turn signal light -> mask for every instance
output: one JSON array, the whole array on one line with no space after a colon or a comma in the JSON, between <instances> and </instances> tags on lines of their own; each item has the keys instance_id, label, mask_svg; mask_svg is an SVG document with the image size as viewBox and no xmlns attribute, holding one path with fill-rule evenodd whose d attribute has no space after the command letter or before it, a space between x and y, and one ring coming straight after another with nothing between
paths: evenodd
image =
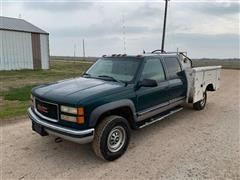
<instances>
[{"instance_id":1,"label":"turn signal light","mask_svg":"<svg viewBox=\"0 0 240 180\"><path fill-rule=\"evenodd\" d=\"M81 106L80 108L77 108L77 116L79 117L76 118L76 122L80 124L83 124L84 122L84 110Z\"/></svg>"},{"instance_id":2,"label":"turn signal light","mask_svg":"<svg viewBox=\"0 0 240 180\"><path fill-rule=\"evenodd\" d=\"M84 114L84 110L81 106L80 108L77 108L77 115L79 116L83 116Z\"/></svg>"},{"instance_id":3,"label":"turn signal light","mask_svg":"<svg viewBox=\"0 0 240 180\"><path fill-rule=\"evenodd\" d=\"M79 116L81 117L77 117L76 120L78 124L83 124L84 122L84 116Z\"/></svg>"}]
</instances>

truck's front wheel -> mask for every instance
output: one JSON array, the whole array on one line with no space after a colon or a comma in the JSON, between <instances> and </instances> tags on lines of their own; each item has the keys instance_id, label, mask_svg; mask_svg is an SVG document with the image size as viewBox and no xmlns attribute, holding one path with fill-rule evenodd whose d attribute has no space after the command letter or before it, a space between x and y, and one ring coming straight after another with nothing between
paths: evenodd
<instances>
[{"instance_id":1,"label":"truck's front wheel","mask_svg":"<svg viewBox=\"0 0 240 180\"><path fill-rule=\"evenodd\" d=\"M103 119L97 127L95 133L94 139L92 144L94 152L96 153L96 155L106 160L112 161L118 158L122 155L123 155L127 148L129 143L130 137L130 130L129 125L126 119L120 116L111 115Z\"/></svg>"},{"instance_id":2,"label":"truck's front wheel","mask_svg":"<svg viewBox=\"0 0 240 180\"><path fill-rule=\"evenodd\" d=\"M207 97L207 92L205 91L203 95L203 99L193 104L193 108L196 110L200 110L204 109L205 105L206 107Z\"/></svg>"}]
</instances>

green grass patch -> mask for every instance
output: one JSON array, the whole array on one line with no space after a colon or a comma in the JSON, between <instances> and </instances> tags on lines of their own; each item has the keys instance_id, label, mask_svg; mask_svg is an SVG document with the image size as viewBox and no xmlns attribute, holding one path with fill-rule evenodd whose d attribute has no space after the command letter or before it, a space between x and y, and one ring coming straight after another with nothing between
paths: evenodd
<instances>
[{"instance_id":1,"label":"green grass patch","mask_svg":"<svg viewBox=\"0 0 240 180\"><path fill-rule=\"evenodd\" d=\"M22 87L16 88L10 88L8 91L4 92L3 91L3 96L4 100L14 101L15 100L22 101L26 101L30 100L30 93L32 88L38 85L27 85Z\"/></svg>"},{"instance_id":2,"label":"green grass patch","mask_svg":"<svg viewBox=\"0 0 240 180\"><path fill-rule=\"evenodd\" d=\"M5 102L4 106L0 107L0 120L3 119L16 117L25 115L27 111L27 109L30 105L30 101L7 101L9 102Z\"/></svg>"},{"instance_id":3,"label":"green grass patch","mask_svg":"<svg viewBox=\"0 0 240 180\"><path fill-rule=\"evenodd\" d=\"M26 115L26 111L30 104L30 90L38 84L42 84L73 77L78 77L93 63L86 62L82 62L54 61L50 61L50 70L24 70L4 71L0 71L0 120L3 119L14 118L20 116Z\"/></svg>"}]
</instances>

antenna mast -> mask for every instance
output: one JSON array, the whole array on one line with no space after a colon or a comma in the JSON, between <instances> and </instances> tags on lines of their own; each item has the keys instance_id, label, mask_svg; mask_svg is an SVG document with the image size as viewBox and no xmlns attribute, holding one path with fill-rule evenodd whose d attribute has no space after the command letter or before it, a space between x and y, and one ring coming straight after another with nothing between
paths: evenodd
<instances>
[{"instance_id":1,"label":"antenna mast","mask_svg":"<svg viewBox=\"0 0 240 180\"><path fill-rule=\"evenodd\" d=\"M125 21L124 14L122 14L122 28L123 42L123 51L125 55L126 53L126 38L125 35L126 37L125 29L126 29L125 25Z\"/></svg>"},{"instance_id":2,"label":"antenna mast","mask_svg":"<svg viewBox=\"0 0 240 180\"><path fill-rule=\"evenodd\" d=\"M161 52L164 52L164 48L165 38L166 25L167 15L168 1L171 1L169 0L163 0L165 1L165 5L164 20L163 28L162 41Z\"/></svg>"}]
</instances>

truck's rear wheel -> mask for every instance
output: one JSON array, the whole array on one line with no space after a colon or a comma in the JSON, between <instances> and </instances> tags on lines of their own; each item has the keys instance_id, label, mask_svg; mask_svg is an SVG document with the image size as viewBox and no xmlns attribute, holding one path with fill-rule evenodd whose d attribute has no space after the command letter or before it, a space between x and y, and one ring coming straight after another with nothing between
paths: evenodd
<instances>
[{"instance_id":1,"label":"truck's rear wheel","mask_svg":"<svg viewBox=\"0 0 240 180\"><path fill-rule=\"evenodd\" d=\"M207 100L207 92L205 91L203 95L203 99L193 104L193 108L196 110L201 110L205 108Z\"/></svg>"},{"instance_id":2,"label":"truck's rear wheel","mask_svg":"<svg viewBox=\"0 0 240 180\"><path fill-rule=\"evenodd\" d=\"M127 148L129 143L130 137L130 130L129 125L126 119L120 116L111 115L103 119L97 127L95 132L94 139L92 145L93 149L96 154L96 155L105 160L112 161L118 158L123 155Z\"/></svg>"}]
</instances>

